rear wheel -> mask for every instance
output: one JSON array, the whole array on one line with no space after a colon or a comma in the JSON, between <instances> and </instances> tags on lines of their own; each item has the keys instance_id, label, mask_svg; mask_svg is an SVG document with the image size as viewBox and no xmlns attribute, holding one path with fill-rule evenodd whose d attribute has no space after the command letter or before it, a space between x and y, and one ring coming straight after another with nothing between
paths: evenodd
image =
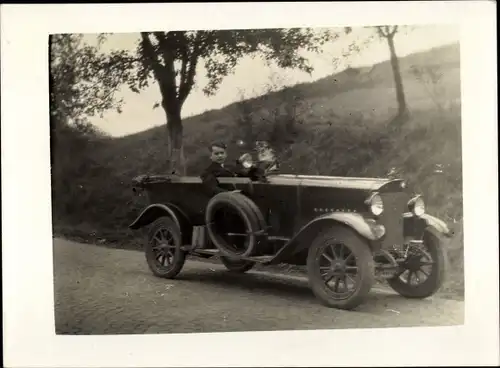
<instances>
[{"instance_id":1,"label":"rear wheel","mask_svg":"<svg viewBox=\"0 0 500 368\"><path fill-rule=\"evenodd\" d=\"M317 298L326 306L347 310L354 309L362 303L370 291L375 279L373 256L368 244L356 232L341 226L334 226L321 234L315 239L309 250L307 262L308 277L311 288Z\"/></svg>"},{"instance_id":2,"label":"rear wheel","mask_svg":"<svg viewBox=\"0 0 500 368\"><path fill-rule=\"evenodd\" d=\"M174 278L180 272L184 265L186 260L186 252L181 250L182 240L180 229L172 219L168 217L159 217L152 225L148 234L148 240L145 251L146 260L150 269L155 276L165 278Z\"/></svg>"},{"instance_id":3,"label":"rear wheel","mask_svg":"<svg viewBox=\"0 0 500 368\"><path fill-rule=\"evenodd\" d=\"M426 230L423 239L423 245L419 246L413 246L409 249L408 254L404 261L400 265L400 270L394 277L388 280L388 284L394 291L407 298L426 298L436 293L443 283L446 271L447 259L446 253L440 238L433 231Z\"/></svg>"},{"instance_id":4,"label":"rear wheel","mask_svg":"<svg viewBox=\"0 0 500 368\"><path fill-rule=\"evenodd\" d=\"M236 259L232 259L227 257L221 256L220 259L223 264L229 271L239 273L244 273L250 270L255 266L255 262Z\"/></svg>"}]
</instances>

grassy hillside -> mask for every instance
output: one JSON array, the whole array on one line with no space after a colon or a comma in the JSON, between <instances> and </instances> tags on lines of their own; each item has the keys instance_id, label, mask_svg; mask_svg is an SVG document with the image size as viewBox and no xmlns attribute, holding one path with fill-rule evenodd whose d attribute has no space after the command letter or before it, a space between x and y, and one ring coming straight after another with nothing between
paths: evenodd
<instances>
[{"instance_id":1,"label":"grassy hillside","mask_svg":"<svg viewBox=\"0 0 500 368\"><path fill-rule=\"evenodd\" d=\"M350 70L325 78L313 83L300 84L291 88L247 101L254 114L264 115L286 101L285 95L300 96L305 103L299 117L311 130L326 129L330 132L341 130L343 134L357 135L353 130L363 130L376 131L382 129L397 108L393 83L392 71L388 61L368 68ZM441 104L446 113L444 118L457 122L460 112L460 70L458 45L449 46L409 56L401 59L401 68L403 75L408 103L414 115L414 120L410 124L409 129L417 128L427 120L434 118L441 119L437 113L437 104ZM163 126L121 138L112 140L108 148L101 153L103 157L118 165L117 170L131 176L150 170L163 170L162 160L166 153L166 130ZM235 103L222 109L214 110L192 117L186 118L184 122L185 149L189 167L198 169L197 165L199 148L215 138L228 139L228 131L234 130L235 121L240 114L240 103ZM436 67L434 73L441 75L439 83L421 83L411 72L415 66L419 68ZM435 102L428 90L437 90L439 100ZM458 122L456 138L460 139L460 126Z\"/></svg>"},{"instance_id":2,"label":"grassy hillside","mask_svg":"<svg viewBox=\"0 0 500 368\"><path fill-rule=\"evenodd\" d=\"M230 143L239 138L251 139L264 138L272 141L280 155L285 172L334 175L383 176L393 167L407 180L413 190L423 192L429 205L429 211L448 221L457 223L459 234L450 246L453 267L459 276L463 268L461 230L462 208L461 124L460 111L460 61L458 45L451 45L412 55L400 60L407 101L411 111L411 120L399 130L390 130L387 125L397 108L391 67L388 61L371 67L351 69L315 82L302 84L185 119L184 138L188 174L196 176L207 163L207 144L214 139L223 139ZM103 238L120 246L134 246L134 236L126 227L145 204L143 198L131 196L130 179L137 174L165 172L166 166L166 128L159 127L118 139L89 137L79 138L68 130L54 149L53 183L54 222L56 231L92 239ZM463 288L463 278L454 275L452 287L457 290ZM80 146L79 153L68 155L74 139ZM435 165L440 165L442 173L434 173Z\"/></svg>"}]
</instances>

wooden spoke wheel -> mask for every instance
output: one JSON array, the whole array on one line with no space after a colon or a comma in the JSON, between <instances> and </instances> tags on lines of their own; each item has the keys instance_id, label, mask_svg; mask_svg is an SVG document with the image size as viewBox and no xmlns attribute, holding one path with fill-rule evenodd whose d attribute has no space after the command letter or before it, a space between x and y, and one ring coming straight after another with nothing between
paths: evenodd
<instances>
[{"instance_id":1,"label":"wooden spoke wheel","mask_svg":"<svg viewBox=\"0 0 500 368\"><path fill-rule=\"evenodd\" d=\"M148 237L148 242L146 246L145 253L148 266L154 275L163 278L174 278L180 272L184 265L186 258L186 252L181 250L182 241L181 232L175 222L170 217L159 217L153 224L150 229Z\"/></svg>"},{"instance_id":2,"label":"wooden spoke wheel","mask_svg":"<svg viewBox=\"0 0 500 368\"><path fill-rule=\"evenodd\" d=\"M369 292L374 282L374 263L372 254L368 244L359 236L349 229L339 226L334 226L316 238L309 250L307 264L309 280L312 289L317 298L324 304L331 307L342 309L353 309L362 303Z\"/></svg>"},{"instance_id":3,"label":"wooden spoke wheel","mask_svg":"<svg viewBox=\"0 0 500 368\"><path fill-rule=\"evenodd\" d=\"M389 279L388 283L391 288L401 295L408 298L426 298L436 293L443 283L446 270L447 259L445 250L439 237L431 231L426 231L423 238L424 245L412 246L408 249L408 253L404 260L400 264L400 269L393 278Z\"/></svg>"}]
</instances>

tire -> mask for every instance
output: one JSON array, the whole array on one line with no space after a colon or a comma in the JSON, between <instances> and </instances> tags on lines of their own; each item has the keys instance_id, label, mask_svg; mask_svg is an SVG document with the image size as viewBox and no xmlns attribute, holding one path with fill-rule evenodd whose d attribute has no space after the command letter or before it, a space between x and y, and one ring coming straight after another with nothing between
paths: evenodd
<instances>
[{"instance_id":1,"label":"tire","mask_svg":"<svg viewBox=\"0 0 500 368\"><path fill-rule=\"evenodd\" d=\"M263 215L253 201L242 194L231 192L224 192L214 196L209 202L206 209L205 218L207 225L208 234L212 242L224 256L231 258L236 258L252 256L258 251L257 247L259 243L255 234L247 236L243 251L238 251L222 237L218 233L214 226L214 220L215 212L220 209L225 207L235 210L245 224L245 231L253 233L259 232L265 230L265 221Z\"/></svg>"},{"instance_id":2,"label":"tire","mask_svg":"<svg viewBox=\"0 0 500 368\"><path fill-rule=\"evenodd\" d=\"M244 195L241 195L241 199L246 202L250 210L252 210L259 224L259 228L264 231L267 231L268 227L268 224L261 210L258 206L253 200L248 197ZM263 251L269 251L269 249L267 249L267 243L265 244L261 241L258 242L259 249L256 250L253 255L261 255L262 250ZM258 253L260 254L255 254Z\"/></svg>"},{"instance_id":3,"label":"tire","mask_svg":"<svg viewBox=\"0 0 500 368\"><path fill-rule=\"evenodd\" d=\"M149 268L155 276L168 279L175 278L182 269L186 260L186 252L181 250L182 240L181 231L174 221L169 217L161 217L154 221L148 233L148 239L145 251L146 260ZM172 259L168 263L168 257L163 257L162 254L168 253L168 248L158 249L159 243L160 232L171 234L166 238L171 238L170 254ZM161 264L167 260L167 264ZM165 240L165 233L164 235L162 240ZM163 258L165 260L161 262Z\"/></svg>"},{"instance_id":4,"label":"tire","mask_svg":"<svg viewBox=\"0 0 500 368\"><path fill-rule=\"evenodd\" d=\"M399 294L404 297L412 299L423 299L431 296L439 290L444 281L447 269L447 254L438 235L431 230L427 229L424 234L423 240L426 251L421 253L422 258L430 256L434 264L423 282L416 285L411 285L407 282L411 267L406 267L402 264L402 269L396 277L388 279L388 283L391 288ZM420 275L428 272L420 269L420 273L414 270L414 274ZM414 276L410 276L410 282L416 278Z\"/></svg>"},{"instance_id":5,"label":"tire","mask_svg":"<svg viewBox=\"0 0 500 368\"><path fill-rule=\"evenodd\" d=\"M237 273L243 273L247 272L252 269L255 265L255 262L242 260L237 260L222 256L221 258L220 256L221 261L223 264L229 271Z\"/></svg>"},{"instance_id":6,"label":"tire","mask_svg":"<svg viewBox=\"0 0 500 368\"><path fill-rule=\"evenodd\" d=\"M261 229L266 229L267 225L267 223L262 212L261 211L254 201L242 194L240 194L240 199L245 202L246 202L249 208L254 214L254 215L258 222Z\"/></svg>"},{"instance_id":7,"label":"tire","mask_svg":"<svg viewBox=\"0 0 500 368\"><path fill-rule=\"evenodd\" d=\"M375 267L372 253L368 243L352 230L343 226L335 225L319 235L313 242L308 252L307 265L309 284L314 294L323 305L334 308L347 310L351 310L363 303L370 291L375 281ZM329 262L336 259L332 251L332 245L340 259L342 255L341 250L342 248L346 268L338 270L337 276L332 276L333 272L332 265L337 262ZM353 290L347 295L341 296L339 290L341 278L343 289L350 282L355 281ZM357 267L357 276L341 276L343 272L352 272ZM335 280L334 291L327 285L331 280ZM333 278L327 281L322 278L326 275Z\"/></svg>"}]
</instances>

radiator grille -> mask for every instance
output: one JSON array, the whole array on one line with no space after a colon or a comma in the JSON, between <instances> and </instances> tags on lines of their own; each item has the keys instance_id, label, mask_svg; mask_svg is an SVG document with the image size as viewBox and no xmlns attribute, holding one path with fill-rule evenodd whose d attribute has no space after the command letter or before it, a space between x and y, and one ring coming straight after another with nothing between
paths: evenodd
<instances>
[{"instance_id":1,"label":"radiator grille","mask_svg":"<svg viewBox=\"0 0 500 368\"><path fill-rule=\"evenodd\" d=\"M393 245L401 245L403 242L403 213L407 211L407 203L406 194L403 192L396 193L382 193L381 196L384 203L384 211L377 221L386 227L386 235L382 245L383 248L392 248Z\"/></svg>"}]
</instances>

